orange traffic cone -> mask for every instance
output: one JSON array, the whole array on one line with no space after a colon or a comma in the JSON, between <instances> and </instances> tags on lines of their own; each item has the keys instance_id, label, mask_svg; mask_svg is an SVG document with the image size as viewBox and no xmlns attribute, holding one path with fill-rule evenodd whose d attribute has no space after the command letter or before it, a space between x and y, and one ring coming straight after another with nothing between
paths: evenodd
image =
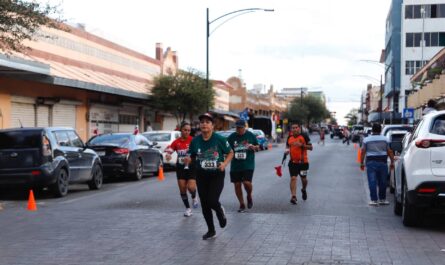
<instances>
[{"instance_id":1,"label":"orange traffic cone","mask_svg":"<svg viewBox=\"0 0 445 265\"><path fill-rule=\"evenodd\" d=\"M268 149L271 150L272 148L272 144L270 142L268 145Z\"/></svg>"},{"instance_id":2,"label":"orange traffic cone","mask_svg":"<svg viewBox=\"0 0 445 265\"><path fill-rule=\"evenodd\" d=\"M33 192L34 191L30 190L28 202L28 207L26 208L30 211L37 211L37 208Z\"/></svg>"},{"instance_id":3,"label":"orange traffic cone","mask_svg":"<svg viewBox=\"0 0 445 265\"><path fill-rule=\"evenodd\" d=\"M358 149L357 154L357 163L361 163L361 149Z\"/></svg>"},{"instance_id":4,"label":"orange traffic cone","mask_svg":"<svg viewBox=\"0 0 445 265\"><path fill-rule=\"evenodd\" d=\"M158 177L157 176L158 181L163 181L165 179L164 175L163 168L162 166L159 166Z\"/></svg>"}]
</instances>

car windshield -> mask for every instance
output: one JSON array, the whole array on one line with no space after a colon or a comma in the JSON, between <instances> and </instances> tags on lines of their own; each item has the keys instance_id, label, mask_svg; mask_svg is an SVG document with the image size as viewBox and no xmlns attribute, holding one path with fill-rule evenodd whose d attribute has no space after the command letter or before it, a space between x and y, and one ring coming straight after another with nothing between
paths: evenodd
<instances>
[{"instance_id":1,"label":"car windshield","mask_svg":"<svg viewBox=\"0 0 445 265\"><path fill-rule=\"evenodd\" d=\"M441 135L445 135L445 116L441 116L435 120L431 130L431 133Z\"/></svg>"},{"instance_id":2,"label":"car windshield","mask_svg":"<svg viewBox=\"0 0 445 265\"><path fill-rule=\"evenodd\" d=\"M403 139L405 135L406 134L392 134L392 138L391 141L394 142L401 142Z\"/></svg>"},{"instance_id":3,"label":"car windshield","mask_svg":"<svg viewBox=\"0 0 445 265\"><path fill-rule=\"evenodd\" d=\"M106 135L101 135L94 138L89 141L88 144L90 146L118 146L122 147L126 146L130 143L131 137L131 135L125 134L108 134Z\"/></svg>"},{"instance_id":4,"label":"car windshield","mask_svg":"<svg viewBox=\"0 0 445 265\"><path fill-rule=\"evenodd\" d=\"M30 131L16 131L0 132L0 149L20 149L40 147L41 143L41 131L35 130Z\"/></svg>"},{"instance_id":5,"label":"car windshield","mask_svg":"<svg viewBox=\"0 0 445 265\"><path fill-rule=\"evenodd\" d=\"M171 140L171 134L169 133L145 133L147 134L143 134L147 139L153 142L167 142Z\"/></svg>"}]
</instances>

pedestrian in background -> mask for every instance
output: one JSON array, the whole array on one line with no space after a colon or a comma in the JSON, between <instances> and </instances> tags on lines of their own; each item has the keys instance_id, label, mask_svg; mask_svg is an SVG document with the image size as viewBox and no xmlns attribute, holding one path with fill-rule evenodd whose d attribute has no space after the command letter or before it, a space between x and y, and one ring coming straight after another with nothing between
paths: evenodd
<instances>
[{"instance_id":1,"label":"pedestrian in background","mask_svg":"<svg viewBox=\"0 0 445 265\"><path fill-rule=\"evenodd\" d=\"M281 126L278 126L276 130L277 138L277 143L280 143L281 141L283 130L282 131Z\"/></svg>"},{"instance_id":2,"label":"pedestrian in background","mask_svg":"<svg viewBox=\"0 0 445 265\"><path fill-rule=\"evenodd\" d=\"M437 111L436 108L436 101L432 99L429 99L427 103L427 107L422 111L422 115L427 115L429 113Z\"/></svg>"},{"instance_id":3,"label":"pedestrian in background","mask_svg":"<svg viewBox=\"0 0 445 265\"><path fill-rule=\"evenodd\" d=\"M212 210L215 211L217 217L221 228L226 227L227 221L224 209L219 201L220 196L224 186L225 168L233 157L233 152L227 140L221 135L214 133L214 118L210 113L206 113L199 116L201 134L193 138L189 150L189 155L185 160L185 164L192 164L195 170L199 197L200 197L202 211L209 231L202 236L203 240L207 240L216 236Z\"/></svg>"},{"instance_id":4,"label":"pedestrian in background","mask_svg":"<svg viewBox=\"0 0 445 265\"><path fill-rule=\"evenodd\" d=\"M245 212L246 207L244 201L242 188L243 186L247 194L246 198L247 202L247 208L251 209L253 206L252 190L253 192L252 180L255 167L255 151L259 151L259 144L255 135L246 129L246 125L244 120L238 120L236 123L236 132L232 133L228 138L229 143L234 152L234 158L231 162L230 178L232 183L234 184L235 192L240 204L238 212Z\"/></svg>"},{"instance_id":5,"label":"pedestrian in background","mask_svg":"<svg viewBox=\"0 0 445 265\"><path fill-rule=\"evenodd\" d=\"M344 127L343 130L344 139L343 140L343 145L346 142L348 146L350 143L350 133L347 127Z\"/></svg>"},{"instance_id":6,"label":"pedestrian in background","mask_svg":"<svg viewBox=\"0 0 445 265\"><path fill-rule=\"evenodd\" d=\"M320 128L319 135L320 133L320 138L318 142L319 145L321 143L324 147L325 143L325 133L324 128Z\"/></svg>"},{"instance_id":7,"label":"pedestrian in background","mask_svg":"<svg viewBox=\"0 0 445 265\"><path fill-rule=\"evenodd\" d=\"M361 152L361 162L360 166L363 171L365 167L364 161L366 158L366 165L369 189L370 191L370 197L371 201L369 203L370 206L389 205L389 201L386 198L386 194L388 174L387 159L389 157L391 162L390 167L393 171L394 167L394 156L392 151L389 146L389 141L384 135L380 135L382 128L380 124L376 123L372 127L372 134L363 140L363 146Z\"/></svg>"},{"instance_id":8,"label":"pedestrian in background","mask_svg":"<svg viewBox=\"0 0 445 265\"><path fill-rule=\"evenodd\" d=\"M191 195L193 206L194 209L198 208L198 201L196 197L196 180L195 176L190 168L185 166L184 161L185 157L187 156L190 144L193 138L190 136L191 128L190 123L185 122L180 125L181 137L172 142L172 144L166 148L166 160L170 161L174 152L178 153L177 154L176 170L177 180L181 198L186 209L184 216L189 218L192 214L192 212L188 198L187 189Z\"/></svg>"}]
</instances>

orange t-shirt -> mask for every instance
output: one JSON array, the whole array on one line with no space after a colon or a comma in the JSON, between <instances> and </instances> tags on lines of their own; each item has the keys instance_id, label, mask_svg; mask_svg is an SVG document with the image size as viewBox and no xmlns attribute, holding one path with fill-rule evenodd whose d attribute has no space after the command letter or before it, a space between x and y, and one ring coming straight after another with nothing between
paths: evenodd
<instances>
[{"instance_id":1,"label":"orange t-shirt","mask_svg":"<svg viewBox=\"0 0 445 265\"><path fill-rule=\"evenodd\" d=\"M300 146L294 144L299 143L305 145L311 145L310 139L308 135L306 134L300 134L297 136L289 136L286 144L287 146L290 150L290 157L292 162L295 163L299 164L304 163L308 163L307 149Z\"/></svg>"}]
</instances>

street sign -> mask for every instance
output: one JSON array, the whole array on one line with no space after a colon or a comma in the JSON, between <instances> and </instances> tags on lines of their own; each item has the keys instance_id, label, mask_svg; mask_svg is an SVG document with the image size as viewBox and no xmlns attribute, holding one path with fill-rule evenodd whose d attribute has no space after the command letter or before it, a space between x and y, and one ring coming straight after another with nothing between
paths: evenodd
<instances>
[{"instance_id":1,"label":"street sign","mask_svg":"<svg viewBox=\"0 0 445 265\"><path fill-rule=\"evenodd\" d=\"M414 118L414 109L412 108L405 108L403 112L403 118L405 118L409 119Z\"/></svg>"}]
</instances>

